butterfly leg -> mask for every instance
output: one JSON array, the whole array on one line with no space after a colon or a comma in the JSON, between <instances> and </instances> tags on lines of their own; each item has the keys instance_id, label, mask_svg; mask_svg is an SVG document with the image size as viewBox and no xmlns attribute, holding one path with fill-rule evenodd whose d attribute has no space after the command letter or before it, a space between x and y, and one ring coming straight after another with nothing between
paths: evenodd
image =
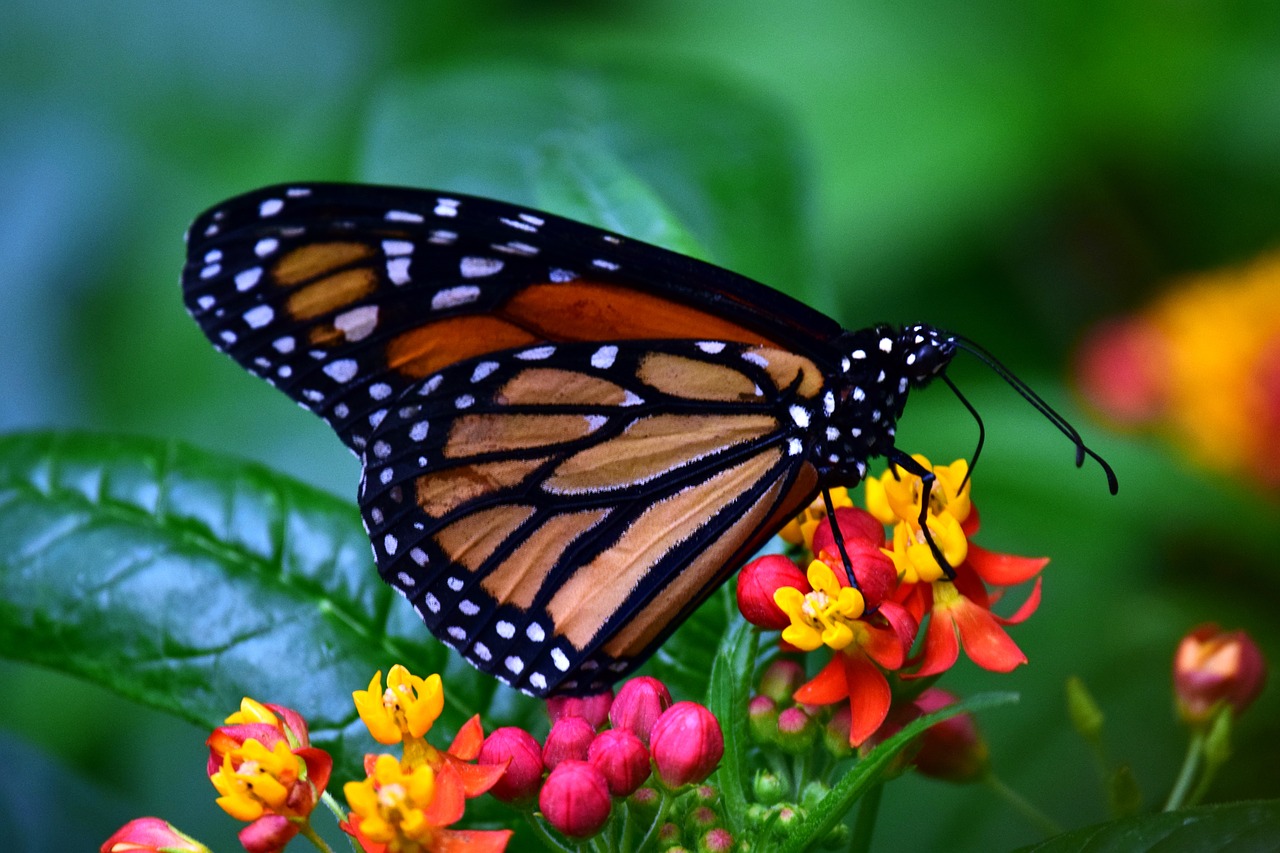
<instances>
[{"instance_id":1,"label":"butterfly leg","mask_svg":"<svg viewBox=\"0 0 1280 853\"><path fill-rule=\"evenodd\" d=\"M834 505L828 489L822 488L822 494L828 517L830 519L832 532L839 554L842 560L850 587L854 589L860 589L852 567L851 560L848 556L843 537L838 525Z\"/></svg>"},{"instance_id":2,"label":"butterfly leg","mask_svg":"<svg viewBox=\"0 0 1280 853\"><path fill-rule=\"evenodd\" d=\"M934 473L923 466L907 454L895 448L886 456L890 463L920 478L922 483L921 508L917 521L933 556L949 580L956 578L955 570L946 559L935 541L927 523L928 508L932 489L936 479Z\"/></svg>"}]
</instances>

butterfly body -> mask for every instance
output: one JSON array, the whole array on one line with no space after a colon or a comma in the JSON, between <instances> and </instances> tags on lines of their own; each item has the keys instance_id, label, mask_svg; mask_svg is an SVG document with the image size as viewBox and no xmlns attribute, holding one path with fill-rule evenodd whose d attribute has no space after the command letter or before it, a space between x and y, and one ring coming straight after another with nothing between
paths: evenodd
<instances>
[{"instance_id":1,"label":"butterfly body","mask_svg":"<svg viewBox=\"0 0 1280 853\"><path fill-rule=\"evenodd\" d=\"M533 695L597 692L635 668L732 572L823 489L854 485L865 476L869 458L894 453L894 430L910 392L944 371L956 347L954 338L927 326L849 330L798 302L726 270L558 217L490 200L418 190L315 184L272 187L231 200L198 217L189 234L189 259L183 278L187 306L213 344L326 420L363 462L359 504L381 576L409 600L433 632L478 667Z\"/></svg>"}]
</instances>

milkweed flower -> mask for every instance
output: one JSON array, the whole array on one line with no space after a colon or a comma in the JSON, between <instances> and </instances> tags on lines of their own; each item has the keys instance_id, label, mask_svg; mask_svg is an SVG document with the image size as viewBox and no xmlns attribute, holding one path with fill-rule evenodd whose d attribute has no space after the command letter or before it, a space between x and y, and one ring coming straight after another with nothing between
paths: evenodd
<instances>
[{"instance_id":1,"label":"milkweed flower","mask_svg":"<svg viewBox=\"0 0 1280 853\"><path fill-rule=\"evenodd\" d=\"M931 725L920 738L920 744L912 762L921 775L957 783L973 782L990 771L989 750L972 716L966 712ZM922 715L928 715L956 703L957 697L937 687L929 687L912 702Z\"/></svg>"},{"instance_id":2,"label":"milkweed flower","mask_svg":"<svg viewBox=\"0 0 1280 853\"><path fill-rule=\"evenodd\" d=\"M342 829L353 836L367 853L489 853L505 850L512 831L451 830L447 827L462 817L465 803L458 791L438 787L437 776L426 763L407 768L394 756L384 754L374 757L372 770L365 780L349 782L344 787L344 794L352 811Z\"/></svg>"},{"instance_id":3,"label":"milkweed flower","mask_svg":"<svg viewBox=\"0 0 1280 853\"><path fill-rule=\"evenodd\" d=\"M451 791L456 788L465 798L473 798L486 792L501 778L503 767L473 764L485 739L478 714L463 725L447 750L441 751L424 739L442 711L444 702L442 679L435 673L423 679L397 663L388 671L386 691L381 689L381 672L376 673L366 690L352 692L358 714L375 739L384 744L403 743L405 765L412 768L424 763L433 769L438 785Z\"/></svg>"},{"instance_id":4,"label":"milkweed flower","mask_svg":"<svg viewBox=\"0 0 1280 853\"><path fill-rule=\"evenodd\" d=\"M280 706L260 703L245 697L240 710L227 718L227 724L214 730L207 741L210 752L206 770L219 796L216 803L231 816L250 824L240 834L241 844L252 853L265 853L282 849L302 828L327 786L332 767L332 759L325 751L310 746L305 720L296 711Z\"/></svg>"},{"instance_id":5,"label":"milkweed flower","mask_svg":"<svg viewBox=\"0 0 1280 853\"><path fill-rule=\"evenodd\" d=\"M1266 664L1258 645L1243 631L1224 631L1215 624L1205 624L1194 629L1181 640L1175 655L1173 671L1176 705L1180 718L1193 725L1206 725L1225 707L1237 716L1257 698L1266 681Z\"/></svg>"},{"instance_id":6,"label":"milkweed flower","mask_svg":"<svg viewBox=\"0 0 1280 853\"><path fill-rule=\"evenodd\" d=\"M921 478L895 466L880 477L866 481L869 512L894 528L891 556L902 580L894 597L920 622L929 617L917 670L903 677L926 677L944 672L957 662L961 649L976 664L991 671L1009 672L1027 659L1003 628L1032 616L1040 603L1040 573L1049 560L989 552L970 540L979 528L979 515L969 496L968 464L962 459L947 466L933 466L925 456L912 457L935 477L926 514L926 525L955 576L949 578L929 546L919 522L924 489ZM1021 584L1036 578L1025 602L1009 617L998 616L990 609L1001 597L1001 588Z\"/></svg>"},{"instance_id":7,"label":"milkweed flower","mask_svg":"<svg viewBox=\"0 0 1280 853\"><path fill-rule=\"evenodd\" d=\"M627 681L618 692L609 711L609 719L613 728L632 731L645 744L649 743L651 730L657 720L672 704L672 698L667 687L658 679L647 676L641 676Z\"/></svg>"},{"instance_id":8,"label":"milkweed flower","mask_svg":"<svg viewBox=\"0 0 1280 853\"><path fill-rule=\"evenodd\" d=\"M100 853L211 853L207 847L178 830L166 821L155 817L144 817L131 820L114 833L99 847Z\"/></svg>"},{"instance_id":9,"label":"milkweed flower","mask_svg":"<svg viewBox=\"0 0 1280 853\"><path fill-rule=\"evenodd\" d=\"M587 760L602 772L608 784L610 793L616 797L627 797L640 788L650 776L651 768L649 750L631 731L611 729L598 734L589 746Z\"/></svg>"},{"instance_id":10,"label":"milkweed flower","mask_svg":"<svg viewBox=\"0 0 1280 853\"><path fill-rule=\"evenodd\" d=\"M1280 254L1273 253L1241 266L1188 276L1174 283L1158 298L1135 313L1105 322L1084 339L1078 349L1075 373L1082 394L1104 418L1123 426L1149 427L1163 433L1201 465L1248 478L1274 490L1280 482L1280 342Z\"/></svg>"}]
</instances>

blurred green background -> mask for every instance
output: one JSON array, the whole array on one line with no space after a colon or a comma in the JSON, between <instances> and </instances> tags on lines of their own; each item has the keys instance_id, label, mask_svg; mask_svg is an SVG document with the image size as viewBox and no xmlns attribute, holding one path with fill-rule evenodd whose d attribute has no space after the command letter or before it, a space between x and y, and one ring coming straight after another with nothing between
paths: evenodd
<instances>
[{"instance_id":1,"label":"blurred green background","mask_svg":"<svg viewBox=\"0 0 1280 853\"><path fill-rule=\"evenodd\" d=\"M1280 243L1280 6L1208 1L889 3L638 0L634 2L249 2L8 0L0 6L0 396L0 431L61 427L173 438L264 462L342 495L353 495L358 467L323 425L212 351L182 310L177 282L187 222L221 198L263 184L302 179L377 180L499 195L560 210L555 177L615 156L654 203L677 211L689 235L643 234L644 204L623 221L631 233L701 253L829 311L847 326L924 320L978 339L1069 415L1120 473L1121 495L1110 499L1097 469L1072 470L1069 445L984 369L958 363L953 374L987 419L989 441L977 488L987 548L1052 556L1041 613L1013 633L1032 664L1007 677L961 665L944 683L956 689L1018 689L1022 704L984 717L998 771L1070 827L1104 817L1088 754L1065 724L1061 683L1080 673L1105 707L1112 752L1132 763L1150 803L1161 802L1182 755L1168 692L1168 667L1178 636L1202 620L1248 629L1277 657L1275 499L1193 469L1160 443L1108 433L1073 405L1066 378L1072 345L1093 320L1139 305L1173 275L1243 261ZM162 814L220 849L234 849L234 825L217 812L203 770L203 732L144 711L96 688L15 663L0 664L0 819L34 850L88 849L133 815ZM982 792L905 779L888 790L877 849L989 849L1033 842L1036 834ZM1241 722L1236 762L1214 790L1219 799L1280 795L1280 720L1274 688ZM912 401L902 427L902 445L945 461L971 452L974 427L951 397L937 390ZM698 136L697 116L665 116L661 93L733 117L720 136ZM733 200L734 218L698 201L703 195ZM578 160L574 147L585 116L592 131ZM655 138L635 129L649 120L664 126Z\"/></svg>"}]
</instances>

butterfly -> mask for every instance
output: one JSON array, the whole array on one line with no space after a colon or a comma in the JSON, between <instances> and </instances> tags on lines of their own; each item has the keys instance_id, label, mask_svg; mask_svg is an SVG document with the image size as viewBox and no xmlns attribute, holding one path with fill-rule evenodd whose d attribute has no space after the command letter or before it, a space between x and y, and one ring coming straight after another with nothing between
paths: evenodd
<instances>
[{"instance_id":1,"label":"butterfly","mask_svg":"<svg viewBox=\"0 0 1280 853\"><path fill-rule=\"evenodd\" d=\"M325 420L363 463L358 502L380 575L410 602L433 633L481 670L533 696L598 693L639 666L685 618L792 517L832 487L857 485L877 455L924 475L893 442L909 391L943 375L957 349L969 350L994 367L1076 443L1078 466L1086 453L1102 463L1114 493L1115 474L1054 411L972 341L923 325L845 330L834 320L777 291L727 270L596 228L516 205L454 193L364 185L289 184L249 192L202 213L190 228L183 287L186 306L214 346Z\"/></svg>"}]
</instances>

